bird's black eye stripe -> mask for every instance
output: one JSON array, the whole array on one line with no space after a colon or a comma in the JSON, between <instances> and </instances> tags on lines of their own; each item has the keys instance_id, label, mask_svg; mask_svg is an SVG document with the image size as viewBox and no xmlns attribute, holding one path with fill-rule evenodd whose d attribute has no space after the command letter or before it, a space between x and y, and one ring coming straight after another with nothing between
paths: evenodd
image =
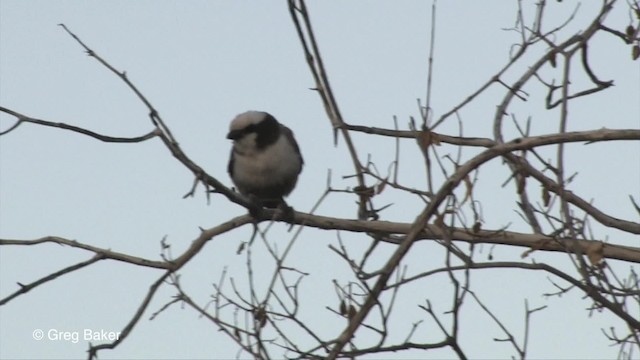
<instances>
[{"instance_id":1,"label":"bird's black eye stripe","mask_svg":"<svg viewBox=\"0 0 640 360\"><path fill-rule=\"evenodd\" d=\"M255 124L251 124L241 129L235 131L239 134L238 135L237 138L241 138L248 134L252 133L256 133L260 130L258 128Z\"/></svg>"},{"instance_id":2,"label":"bird's black eye stripe","mask_svg":"<svg viewBox=\"0 0 640 360\"><path fill-rule=\"evenodd\" d=\"M278 138L280 134L280 126L276 119L268 114L260 123L256 124L254 130L258 135L256 141L256 146L259 148L263 148L274 143Z\"/></svg>"}]
</instances>

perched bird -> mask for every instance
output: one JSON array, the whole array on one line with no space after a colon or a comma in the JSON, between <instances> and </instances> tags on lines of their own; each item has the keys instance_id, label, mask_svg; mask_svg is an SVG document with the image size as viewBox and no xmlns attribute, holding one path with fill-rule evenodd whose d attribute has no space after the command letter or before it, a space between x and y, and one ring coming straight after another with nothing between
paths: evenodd
<instances>
[{"instance_id":1,"label":"perched bird","mask_svg":"<svg viewBox=\"0 0 640 360\"><path fill-rule=\"evenodd\" d=\"M275 208L285 204L283 198L289 194L294 188L303 165L303 160L297 143L291 130L287 127L281 124L269 113L258 111L249 111L238 115L232 120L227 138L233 140L233 144L228 165L228 172L238 191L255 201L258 205L270 208Z\"/></svg>"}]
</instances>

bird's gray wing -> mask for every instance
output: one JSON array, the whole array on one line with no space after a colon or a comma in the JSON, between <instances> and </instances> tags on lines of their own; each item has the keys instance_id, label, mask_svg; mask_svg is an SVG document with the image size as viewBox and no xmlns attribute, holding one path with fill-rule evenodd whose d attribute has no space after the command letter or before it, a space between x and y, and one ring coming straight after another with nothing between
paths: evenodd
<instances>
[{"instance_id":1,"label":"bird's gray wing","mask_svg":"<svg viewBox=\"0 0 640 360\"><path fill-rule=\"evenodd\" d=\"M300 173L302 169L302 165L304 164L304 161L299 147L296 141L292 131L287 127L281 124L281 129L282 133L289 141L293 146L300 159L301 163L300 169L298 172Z\"/></svg>"}]
</instances>

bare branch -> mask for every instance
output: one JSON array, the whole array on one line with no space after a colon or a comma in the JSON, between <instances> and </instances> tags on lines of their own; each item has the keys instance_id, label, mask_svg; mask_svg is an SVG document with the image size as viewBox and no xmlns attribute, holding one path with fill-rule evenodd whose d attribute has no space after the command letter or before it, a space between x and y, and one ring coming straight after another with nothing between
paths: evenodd
<instances>
[{"instance_id":1,"label":"bare branch","mask_svg":"<svg viewBox=\"0 0 640 360\"><path fill-rule=\"evenodd\" d=\"M83 268L104 259L104 258L101 254L97 254L90 259L71 266L70 266L48 275L31 283L25 285L25 284L17 283L21 287L17 291L6 297L0 300L0 307L20 295L25 294L34 288L45 283L56 279L61 276Z\"/></svg>"},{"instance_id":2,"label":"bare branch","mask_svg":"<svg viewBox=\"0 0 640 360\"><path fill-rule=\"evenodd\" d=\"M21 123L32 123L43 126L59 128L75 132L89 136L104 142L119 143L139 143L150 139L159 135L159 133L155 130L145 135L131 138L114 137L103 135L75 126L62 123L56 123L26 116L15 111L0 106L0 111L14 116L18 118L17 122L8 129L3 132L0 132L0 136L7 134L18 127Z\"/></svg>"}]
</instances>

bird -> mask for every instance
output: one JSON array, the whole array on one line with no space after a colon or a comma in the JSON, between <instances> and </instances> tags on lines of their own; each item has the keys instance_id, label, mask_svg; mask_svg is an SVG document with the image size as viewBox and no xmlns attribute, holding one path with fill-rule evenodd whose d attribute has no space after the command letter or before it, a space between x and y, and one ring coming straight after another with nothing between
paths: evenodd
<instances>
[{"instance_id":1,"label":"bird","mask_svg":"<svg viewBox=\"0 0 640 360\"><path fill-rule=\"evenodd\" d=\"M276 208L282 206L289 209L283 198L291 193L295 187L304 163L299 147L291 130L283 124L279 123L273 115L263 111L248 111L238 115L231 121L227 138L233 141L227 170L237 190L258 205L267 208Z\"/></svg>"}]
</instances>

